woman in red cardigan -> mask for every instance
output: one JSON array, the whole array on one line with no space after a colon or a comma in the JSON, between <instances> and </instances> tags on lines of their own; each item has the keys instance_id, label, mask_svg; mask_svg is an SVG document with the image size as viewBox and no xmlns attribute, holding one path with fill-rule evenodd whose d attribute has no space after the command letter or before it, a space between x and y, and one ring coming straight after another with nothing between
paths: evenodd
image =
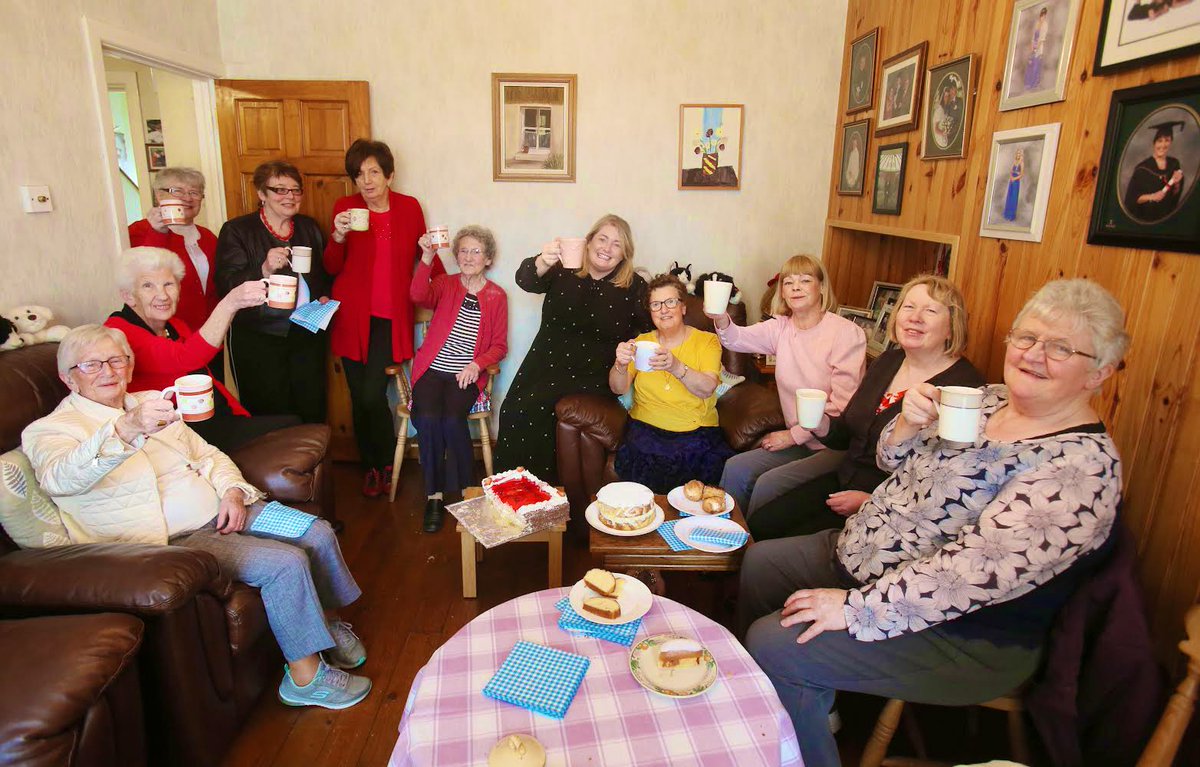
<instances>
[{"instance_id":1,"label":"woman in red cardigan","mask_svg":"<svg viewBox=\"0 0 1200 767\"><path fill-rule=\"evenodd\" d=\"M392 415L386 396L388 379L385 368L413 357L413 310L408 293L419 249L416 241L426 232L422 209L415 198L391 191L395 160L385 143L359 139L347 151L344 167L360 193L339 199L334 206L334 230L322 258L326 271L334 277L332 298L342 303L331 326L331 351L341 359L351 398L353 427L365 473L363 492L368 498L388 494L395 437ZM365 231L351 230L351 208L366 208L369 212L369 228ZM434 259L433 274L445 273L440 260Z\"/></svg>"},{"instance_id":2,"label":"woman in red cardigan","mask_svg":"<svg viewBox=\"0 0 1200 767\"><path fill-rule=\"evenodd\" d=\"M418 445L427 496L423 525L424 532L436 533L442 525L445 497L458 497L465 486L473 484L473 447L466 417L486 384L488 367L499 363L507 353L507 299L505 291L483 275L495 259L496 245L492 231L476 224L459 230L451 245L460 274L431 277L437 255L427 234L418 240L423 253L410 287L411 301L434 312L432 322L412 365L412 421L418 433Z\"/></svg>"},{"instance_id":3,"label":"woman in red cardigan","mask_svg":"<svg viewBox=\"0 0 1200 767\"><path fill-rule=\"evenodd\" d=\"M213 270L217 239L212 231L194 223L205 197L205 178L198 170L182 167L170 167L157 173L152 184L156 206L149 209L145 218L130 225L128 231L131 247L147 246L165 248L179 256L185 272L180 280L177 318L191 328L201 328L209 317L220 299L214 285ZM184 224L172 225L163 224L161 209L157 204L165 199L176 199L184 204ZM224 379L223 356L217 353L209 366L217 380Z\"/></svg>"}]
</instances>

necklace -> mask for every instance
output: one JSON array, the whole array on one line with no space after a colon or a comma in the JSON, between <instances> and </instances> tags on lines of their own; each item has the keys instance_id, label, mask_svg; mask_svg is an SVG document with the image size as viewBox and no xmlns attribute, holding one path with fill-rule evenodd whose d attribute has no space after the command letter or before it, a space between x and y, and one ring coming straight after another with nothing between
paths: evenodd
<instances>
[{"instance_id":1,"label":"necklace","mask_svg":"<svg viewBox=\"0 0 1200 767\"><path fill-rule=\"evenodd\" d=\"M292 238L295 228L294 223L290 218L286 221L288 232L286 236L278 232L272 227L265 214L265 208L260 208L260 219L270 234L280 242L288 242Z\"/></svg>"}]
</instances>

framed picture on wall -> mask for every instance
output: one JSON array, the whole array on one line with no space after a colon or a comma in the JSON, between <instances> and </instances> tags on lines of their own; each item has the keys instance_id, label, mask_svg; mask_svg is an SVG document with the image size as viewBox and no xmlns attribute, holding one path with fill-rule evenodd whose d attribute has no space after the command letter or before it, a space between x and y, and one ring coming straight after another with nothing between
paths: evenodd
<instances>
[{"instance_id":1,"label":"framed picture on wall","mask_svg":"<svg viewBox=\"0 0 1200 767\"><path fill-rule=\"evenodd\" d=\"M872 331L867 333L867 348L870 353L876 356L888 350L891 345L888 335L888 326L896 305L898 293L889 296L883 303L876 317Z\"/></svg>"},{"instance_id":2,"label":"framed picture on wall","mask_svg":"<svg viewBox=\"0 0 1200 767\"><path fill-rule=\"evenodd\" d=\"M575 182L575 156L577 76L572 74L530 74L492 73L493 160L493 181L526 181Z\"/></svg>"},{"instance_id":3,"label":"framed picture on wall","mask_svg":"<svg viewBox=\"0 0 1200 767\"><path fill-rule=\"evenodd\" d=\"M888 302L897 300L903 286L899 284L879 281L874 281L867 307L873 321L878 319L880 313Z\"/></svg>"},{"instance_id":4,"label":"framed picture on wall","mask_svg":"<svg viewBox=\"0 0 1200 767\"><path fill-rule=\"evenodd\" d=\"M1046 216L1060 127L1059 123L996 132L993 136L980 232L981 236L1037 242L1041 242Z\"/></svg>"},{"instance_id":5,"label":"framed picture on wall","mask_svg":"<svg viewBox=\"0 0 1200 767\"><path fill-rule=\"evenodd\" d=\"M836 312L840 316L849 319L863 329L867 338L871 337L875 328L875 322L869 309L845 306L840 306Z\"/></svg>"},{"instance_id":6,"label":"framed picture on wall","mask_svg":"<svg viewBox=\"0 0 1200 767\"><path fill-rule=\"evenodd\" d=\"M741 184L740 165L742 146L744 107L740 104L683 104L680 108L679 163L678 188L704 190L738 190Z\"/></svg>"},{"instance_id":7,"label":"framed picture on wall","mask_svg":"<svg viewBox=\"0 0 1200 767\"><path fill-rule=\"evenodd\" d=\"M844 125L842 131L842 153L839 168L837 191L839 195L861 196L863 192L869 138L870 120L866 119Z\"/></svg>"},{"instance_id":8,"label":"framed picture on wall","mask_svg":"<svg viewBox=\"0 0 1200 767\"><path fill-rule=\"evenodd\" d=\"M924 111L925 115L921 153L923 159L932 160L965 157L975 87L976 55L971 54L929 70L926 78Z\"/></svg>"},{"instance_id":9,"label":"framed picture on wall","mask_svg":"<svg viewBox=\"0 0 1200 767\"><path fill-rule=\"evenodd\" d=\"M1060 101L1064 98L1072 50L1078 22L1081 0L1017 0L1012 14L1004 75L1002 80L1000 110L1005 111Z\"/></svg>"},{"instance_id":10,"label":"framed picture on wall","mask_svg":"<svg viewBox=\"0 0 1200 767\"><path fill-rule=\"evenodd\" d=\"M901 210L908 142L901 142L893 144L880 146L877 149L872 207L872 212L878 214L899 215Z\"/></svg>"},{"instance_id":11,"label":"framed picture on wall","mask_svg":"<svg viewBox=\"0 0 1200 767\"><path fill-rule=\"evenodd\" d=\"M160 145L164 143L161 119L145 119L146 131L145 138L146 144L151 144Z\"/></svg>"},{"instance_id":12,"label":"framed picture on wall","mask_svg":"<svg viewBox=\"0 0 1200 767\"><path fill-rule=\"evenodd\" d=\"M1118 70L1146 65L1153 62L1200 52L1200 10L1196 2L1168 2L1164 0L1105 0L1093 71L1096 75L1106 75Z\"/></svg>"},{"instance_id":13,"label":"framed picture on wall","mask_svg":"<svg viewBox=\"0 0 1200 767\"><path fill-rule=\"evenodd\" d=\"M1200 169L1200 75L1187 78L1114 91L1112 97L1088 235L1089 243L1183 252L1200 253L1200 196L1195 191Z\"/></svg>"},{"instance_id":14,"label":"framed picture on wall","mask_svg":"<svg viewBox=\"0 0 1200 767\"><path fill-rule=\"evenodd\" d=\"M921 90L924 78L927 42L923 42L885 60L882 64L878 96L877 119L875 135L880 136L911 130L917 126L921 101Z\"/></svg>"},{"instance_id":15,"label":"framed picture on wall","mask_svg":"<svg viewBox=\"0 0 1200 767\"><path fill-rule=\"evenodd\" d=\"M877 27L851 42L850 54L850 74L847 90L847 115L868 109L872 106L874 91L874 82L878 50L879 28Z\"/></svg>"},{"instance_id":16,"label":"framed picture on wall","mask_svg":"<svg viewBox=\"0 0 1200 767\"><path fill-rule=\"evenodd\" d=\"M152 171L165 169L167 166L167 161L165 151L165 147L158 145L147 145L146 148L148 169Z\"/></svg>"}]
</instances>

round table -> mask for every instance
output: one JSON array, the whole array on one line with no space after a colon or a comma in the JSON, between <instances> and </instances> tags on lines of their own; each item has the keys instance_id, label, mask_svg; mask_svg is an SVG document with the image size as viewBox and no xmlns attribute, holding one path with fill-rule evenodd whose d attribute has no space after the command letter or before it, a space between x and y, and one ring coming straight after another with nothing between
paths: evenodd
<instances>
[{"instance_id":1,"label":"round table","mask_svg":"<svg viewBox=\"0 0 1200 767\"><path fill-rule=\"evenodd\" d=\"M733 636L719 624L668 598L657 596L634 641L662 633L676 633L696 638L708 648L718 664L718 681L703 695L686 699L670 699L641 688L628 669L629 648L603 640L569 634L557 627L559 612L553 605L570 591L562 587L524 595L478 616L436 651L414 679L399 728L399 736L388 764L394 767L424 767L428 765L485 765L490 749L504 734L531 733L546 747L548 767L559 765L617 766L634 765L802 765L796 733L769 680ZM592 663L564 719L557 720L487 698L481 692L519 639L586 656Z\"/></svg>"}]
</instances>

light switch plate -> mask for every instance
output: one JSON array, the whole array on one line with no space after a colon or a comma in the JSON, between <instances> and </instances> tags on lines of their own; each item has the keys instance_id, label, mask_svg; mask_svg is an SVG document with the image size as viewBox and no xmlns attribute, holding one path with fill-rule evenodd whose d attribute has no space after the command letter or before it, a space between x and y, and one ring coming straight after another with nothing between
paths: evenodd
<instances>
[{"instance_id":1,"label":"light switch plate","mask_svg":"<svg viewBox=\"0 0 1200 767\"><path fill-rule=\"evenodd\" d=\"M41 213L53 211L53 205L48 186L21 186L21 195L23 210L27 213Z\"/></svg>"}]
</instances>

